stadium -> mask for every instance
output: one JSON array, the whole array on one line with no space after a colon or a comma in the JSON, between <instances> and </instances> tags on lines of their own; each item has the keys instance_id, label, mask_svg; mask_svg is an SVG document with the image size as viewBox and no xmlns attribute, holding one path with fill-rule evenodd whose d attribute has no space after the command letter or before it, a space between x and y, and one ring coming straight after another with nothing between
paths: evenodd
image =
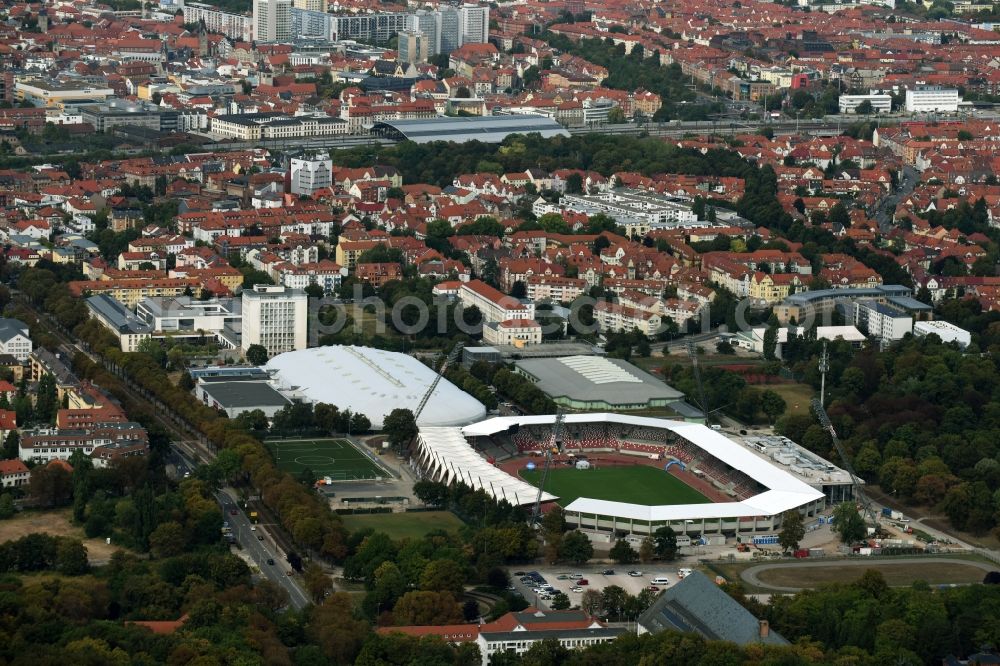
<instances>
[{"instance_id":1,"label":"stadium","mask_svg":"<svg viewBox=\"0 0 1000 666\"><path fill-rule=\"evenodd\" d=\"M283 395L296 402L325 403L367 415L375 429L380 429L384 418L394 408L407 408L414 411L436 377L435 371L414 357L405 354L358 346L325 346L281 354L269 360L265 367L273 384ZM486 414L485 406L447 380L441 379L418 420L418 424L428 426L451 426L468 424L484 418Z\"/></svg>"},{"instance_id":2,"label":"stadium","mask_svg":"<svg viewBox=\"0 0 1000 666\"><path fill-rule=\"evenodd\" d=\"M571 527L599 533L644 536L668 525L679 534L740 536L773 533L785 511L798 510L811 517L823 510L832 493L843 499L850 490L834 476L839 470L810 454L794 454L793 474L763 454L763 449L737 442L704 425L611 413L567 414L559 443L553 441L554 415L497 417L462 427L421 427L411 463L428 478L449 483L459 481L517 505L532 505L536 500L546 448L555 451L542 498L546 505L562 504ZM809 464L818 470L813 480L810 476Z\"/></svg>"}]
</instances>

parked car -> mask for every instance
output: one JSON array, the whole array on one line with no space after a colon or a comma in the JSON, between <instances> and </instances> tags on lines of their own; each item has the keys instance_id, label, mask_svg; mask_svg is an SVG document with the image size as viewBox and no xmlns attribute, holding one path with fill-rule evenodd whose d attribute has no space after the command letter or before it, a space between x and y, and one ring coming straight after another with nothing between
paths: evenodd
<instances>
[{"instance_id":1,"label":"parked car","mask_svg":"<svg viewBox=\"0 0 1000 666\"><path fill-rule=\"evenodd\" d=\"M583 575L579 573L575 573L570 575L570 578L576 580L583 578Z\"/></svg>"},{"instance_id":2,"label":"parked car","mask_svg":"<svg viewBox=\"0 0 1000 666\"><path fill-rule=\"evenodd\" d=\"M628 570L627 575L631 577L640 577L643 575L641 571L629 571Z\"/></svg>"},{"instance_id":3,"label":"parked car","mask_svg":"<svg viewBox=\"0 0 1000 666\"><path fill-rule=\"evenodd\" d=\"M647 589L656 592L660 591L659 587L655 585L651 585L646 588Z\"/></svg>"},{"instance_id":4,"label":"parked car","mask_svg":"<svg viewBox=\"0 0 1000 666\"><path fill-rule=\"evenodd\" d=\"M267 564L272 566L276 563L275 562L272 557L267 559Z\"/></svg>"},{"instance_id":5,"label":"parked car","mask_svg":"<svg viewBox=\"0 0 1000 666\"><path fill-rule=\"evenodd\" d=\"M524 576L526 575L524 571L515 571L514 574L516 576L520 576L518 577Z\"/></svg>"},{"instance_id":6,"label":"parked car","mask_svg":"<svg viewBox=\"0 0 1000 666\"><path fill-rule=\"evenodd\" d=\"M578 586L573 586L570 591L576 593L581 593L583 592L583 588Z\"/></svg>"},{"instance_id":7,"label":"parked car","mask_svg":"<svg viewBox=\"0 0 1000 666\"><path fill-rule=\"evenodd\" d=\"M557 580L567 580L571 577L565 574L561 574L557 576Z\"/></svg>"},{"instance_id":8,"label":"parked car","mask_svg":"<svg viewBox=\"0 0 1000 666\"><path fill-rule=\"evenodd\" d=\"M238 515L238 510L234 508L230 510L230 515Z\"/></svg>"},{"instance_id":9,"label":"parked car","mask_svg":"<svg viewBox=\"0 0 1000 666\"><path fill-rule=\"evenodd\" d=\"M612 569L607 569L602 572L603 575L608 576L615 575L615 571Z\"/></svg>"},{"instance_id":10,"label":"parked car","mask_svg":"<svg viewBox=\"0 0 1000 666\"><path fill-rule=\"evenodd\" d=\"M589 580L581 578L576 581L578 586L585 586L589 584Z\"/></svg>"}]
</instances>

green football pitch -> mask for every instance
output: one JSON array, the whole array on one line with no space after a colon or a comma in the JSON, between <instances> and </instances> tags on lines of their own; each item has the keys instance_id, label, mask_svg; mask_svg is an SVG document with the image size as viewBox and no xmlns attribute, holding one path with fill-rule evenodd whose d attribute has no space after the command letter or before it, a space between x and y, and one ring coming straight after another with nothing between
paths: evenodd
<instances>
[{"instance_id":1,"label":"green football pitch","mask_svg":"<svg viewBox=\"0 0 1000 666\"><path fill-rule=\"evenodd\" d=\"M270 440L265 443L271 452L279 469L296 477L308 468L319 479L329 476L334 480L358 480L391 477L390 473L345 439L311 439L307 440Z\"/></svg>"},{"instance_id":2,"label":"green football pitch","mask_svg":"<svg viewBox=\"0 0 1000 666\"><path fill-rule=\"evenodd\" d=\"M579 497L646 505L666 505L712 503L709 499L663 469L649 466L634 465L600 467L584 470L563 467L551 468L544 491L559 497L558 503L564 507ZM536 485L541 482L542 469L530 470L522 469L519 474L528 482Z\"/></svg>"}]
</instances>

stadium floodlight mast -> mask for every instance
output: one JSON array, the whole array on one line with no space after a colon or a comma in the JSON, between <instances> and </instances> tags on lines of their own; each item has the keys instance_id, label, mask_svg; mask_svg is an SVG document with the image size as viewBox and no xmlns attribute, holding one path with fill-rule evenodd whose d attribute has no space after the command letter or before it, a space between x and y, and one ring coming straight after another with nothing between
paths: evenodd
<instances>
[{"instance_id":1,"label":"stadium floodlight mast","mask_svg":"<svg viewBox=\"0 0 1000 666\"><path fill-rule=\"evenodd\" d=\"M692 364L692 373L695 380L699 395L700 407L708 421L708 413L703 384L697 357L697 350L693 341L689 340L686 344L686 349Z\"/></svg>"},{"instance_id":2,"label":"stadium floodlight mast","mask_svg":"<svg viewBox=\"0 0 1000 666\"><path fill-rule=\"evenodd\" d=\"M840 456L845 470L849 473L857 502L861 503L864 516L877 530L880 526L878 516L870 500L862 487L863 483L857 474L838 437L835 429L823 405L818 399L814 398L811 402L814 411L823 428L829 432L835 448Z\"/></svg>"},{"instance_id":3,"label":"stadium floodlight mast","mask_svg":"<svg viewBox=\"0 0 1000 666\"><path fill-rule=\"evenodd\" d=\"M538 491L532 513L531 524L536 525L540 517L542 497L552 461L553 451L561 449L562 441L562 431L566 415L563 408L559 407L556 412L555 419L553 423L551 444L546 448L544 464L541 480L538 486Z\"/></svg>"},{"instance_id":4,"label":"stadium floodlight mast","mask_svg":"<svg viewBox=\"0 0 1000 666\"><path fill-rule=\"evenodd\" d=\"M818 369L821 375L820 405L825 405L825 385L826 375L829 369L829 358L827 350L827 343L825 340L823 343L821 355L819 359Z\"/></svg>"},{"instance_id":5,"label":"stadium floodlight mast","mask_svg":"<svg viewBox=\"0 0 1000 666\"><path fill-rule=\"evenodd\" d=\"M728 403L712 410L708 409L703 383L697 356L697 350L694 342L688 341L685 346L692 363L692 373L694 377L699 396L698 400L699 402L698 406L701 410L708 425L711 416L721 412L721 410L733 403Z\"/></svg>"}]
</instances>

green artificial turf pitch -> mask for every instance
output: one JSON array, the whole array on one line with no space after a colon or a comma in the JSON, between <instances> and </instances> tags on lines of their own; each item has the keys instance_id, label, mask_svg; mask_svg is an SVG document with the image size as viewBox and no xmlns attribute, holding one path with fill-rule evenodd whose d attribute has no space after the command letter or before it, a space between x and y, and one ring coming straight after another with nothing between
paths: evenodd
<instances>
[{"instance_id":1,"label":"green artificial turf pitch","mask_svg":"<svg viewBox=\"0 0 1000 666\"><path fill-rule=\"evenodd\" d=\"M344 525L350 532L354 532L370 528L377 532L383 532L395 540L406 538L418 539L422 538L432 531L441 530L452 532L457 532L463 525L462 521L453 514L446 511L430 511L428 512L417 512L370 514L347 514L341 516Z\"/></svg>"},{"instance_id":2,"label":"green artificial turf pitch","mask_svg":"<svg viewBox=\"0 0 1000 666\"><path fill-rule=\"evenodd\" d=\"M347 440L343 439L312 439L308 440L268 440L266 444L273 456L279 469L298 477L304 469L310 469L318 480L328 476L335 480L359 480L391 477L390 474Z\"/></svg>"},{"instance_id":3,"label":"green artificial turf pitch","mask_svg":"<svg viewBox=\"0 0 1000 666\"><path fill-rule=\"evenodd\" d=\"M585 470L562 467L551 467L544 490L559 497L558 503L564 507L579 497L644 505L666 505L712 503L709 499L663 469L649 466L635 465L599 467ZM535 470L520 469L520 476L536 486L541 480L542 471L540 462Z\"/></svg>"}]
</instances>

